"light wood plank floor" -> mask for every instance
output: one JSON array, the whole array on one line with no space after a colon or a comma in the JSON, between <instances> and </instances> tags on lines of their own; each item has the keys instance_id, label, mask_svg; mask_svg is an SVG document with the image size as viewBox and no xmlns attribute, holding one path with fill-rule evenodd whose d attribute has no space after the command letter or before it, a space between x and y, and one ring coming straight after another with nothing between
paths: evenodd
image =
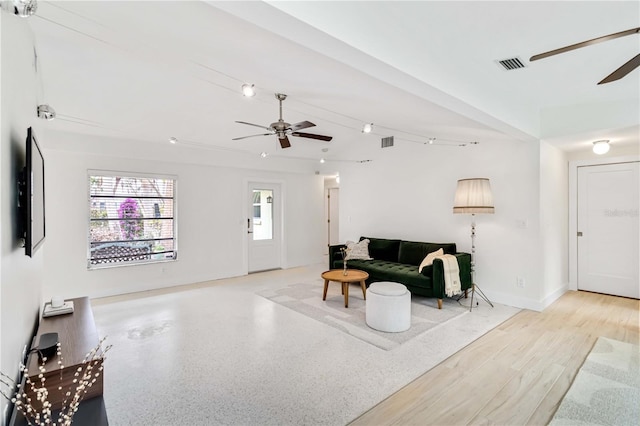
<instances>
[{"instance_id":1,"label":"light wood plank floor","mask_svg":"<svg viewBox=\"0 0 640 426\"><path fill-rule=\"evenodd\" d=\"M569 291L543 312L523 311L432 369L352 422L351 425L463 425L467 424L526 425L544 425L549 422L598 337L606 337L639 345L640 335L640 301L586 292Z\"/></svg>"}]
</instances>

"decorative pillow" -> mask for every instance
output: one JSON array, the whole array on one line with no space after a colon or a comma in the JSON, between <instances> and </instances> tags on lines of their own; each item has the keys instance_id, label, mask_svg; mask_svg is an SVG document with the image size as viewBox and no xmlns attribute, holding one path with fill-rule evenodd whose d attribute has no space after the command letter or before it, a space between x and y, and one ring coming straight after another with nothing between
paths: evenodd
<instances>
[{"instance_id":1,"label":"decorative pillow","mask_svg":"<svg viewBox=\"0 0 640 426\"><path fill-rule=\"evenodd\" d=\"M373 260L369 255L368 247L370 240L368 239L364 239L357 243L350 241L346 241L347 250L347 254L345 260L357 259L368 260Z\"/></svg>"},{"instance_id":2,"label":"decorative pillow","mask_svg":"<svg viewBox=\"0 0 640 426\"><path fill-rule=\"evenodd\" d=\"M424 258L419 267L419 273L421 273L422 269L427 266L432 265L434 259L438 256L440 256L444 255L444 252L442 248L441 248L436 251L426 254L428 255Z\"/></svg>"}]
</instances>

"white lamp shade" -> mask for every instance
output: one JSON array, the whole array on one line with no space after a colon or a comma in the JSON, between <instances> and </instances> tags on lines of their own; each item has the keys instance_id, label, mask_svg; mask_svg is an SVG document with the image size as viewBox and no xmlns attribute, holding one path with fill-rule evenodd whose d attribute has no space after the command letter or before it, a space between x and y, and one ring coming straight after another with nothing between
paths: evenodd
<instances>
[{"instance_id":1,"label":"white lamp shade","mask_svg":"<svg viewBox=\"0 0 640 426\"><path fill-rule=\"evenodd\" d=\"M458 180L454 202L453 213L461 213L472 214L483 213L494 214L494 208L492 194L489 179L485 178L471 178L469 179L462 179Z\"/></svg>"}]
</instances>

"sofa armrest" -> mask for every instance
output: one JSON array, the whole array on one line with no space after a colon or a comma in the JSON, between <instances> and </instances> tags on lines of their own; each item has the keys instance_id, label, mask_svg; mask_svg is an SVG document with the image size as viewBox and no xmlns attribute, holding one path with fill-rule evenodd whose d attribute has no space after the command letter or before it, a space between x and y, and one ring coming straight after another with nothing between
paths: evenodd
<instances>
[{"instance_id":1,"label":"sofa armrest","mask_svg":"<svg viewBox=\"0 0 640 426\"><path fill-rule=\"evenodd\" d=\"M471 254L460 252L455 254L458 261L460 275L461 289L464 291L472 287L471 268ZM439 298L444 298L445 296L444 269L442 259L435 258L433 263L432 274L433 287L435 296Z\"/></svg>"},{"instance_id":2,"label":"sofa armrest","mask_svg":"<svg viewBox=\"0 0 640 426\"><path fill-rule=\"evenodd\" d=\"M336 245L329 245L329 269L337 269L338 265L335 263L343 260L341 252L341 248L346 248L346 245L342 244Z\"/></svg>"}]
</instances>

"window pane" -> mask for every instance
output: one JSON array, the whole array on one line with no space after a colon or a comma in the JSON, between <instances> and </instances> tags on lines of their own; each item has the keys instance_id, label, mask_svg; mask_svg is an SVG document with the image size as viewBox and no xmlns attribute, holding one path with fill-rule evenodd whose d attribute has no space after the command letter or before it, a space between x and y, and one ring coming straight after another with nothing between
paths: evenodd
<instances>
[{"instance_id":1,"label":"window pane","mask_svg":"<svg viewBox=\"0 0 640 426\"><path fill-rule=\"evenodd\" d=\"M254 200L256 199L255 195L256 193L261 194L259 198L261 201L259 205L254 205L254 219L253 240L268 240L273 238L273 190L254 190ZM256 216L256 208L258 212L259 216Z\"/></svg>"},{"instance_id":2,"label":"window pane","mask_svg":"<svg viewBox=\"0 0 640 426\"><path fill-rule=\"evenodd\" d=\"M175 259L176 255L174 220L174 180L170 179L108 176L90 176L89 266L133 262L137 263L156 260Z\"/></svg>"}]
</instances>

